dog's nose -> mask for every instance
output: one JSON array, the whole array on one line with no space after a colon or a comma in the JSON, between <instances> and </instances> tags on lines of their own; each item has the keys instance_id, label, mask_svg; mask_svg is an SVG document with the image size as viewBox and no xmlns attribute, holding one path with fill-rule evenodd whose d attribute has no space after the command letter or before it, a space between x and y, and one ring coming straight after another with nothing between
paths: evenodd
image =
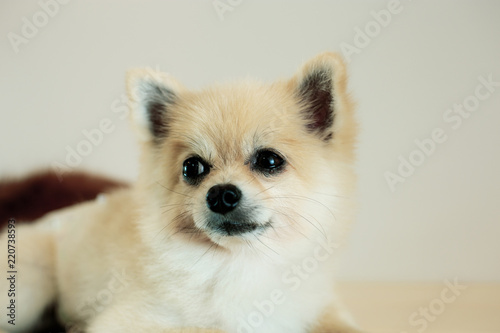
<instances>
[{"instance_id":1,"label":"dog's nose","mask_svg":"<svg viewBox=\"0 0 500 333\"><path fill-rule=\"evenodd\" d=\"M240 200L242 195L240 190L235 186L231 184L225 184L221 185L216 185L210 188L208 192L206 197L207 205L213 212L221 214L225 214L233 210L238 204Z\"/></svg>"}]
</instances>

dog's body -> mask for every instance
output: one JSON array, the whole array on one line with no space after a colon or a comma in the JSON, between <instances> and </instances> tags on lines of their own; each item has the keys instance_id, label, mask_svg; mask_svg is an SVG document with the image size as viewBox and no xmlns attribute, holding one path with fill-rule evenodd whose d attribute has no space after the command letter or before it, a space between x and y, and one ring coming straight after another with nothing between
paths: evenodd
<instances>
[{"instance_id":1,"label":"dog's body","mask_svg":"<svg viewBox=\"0 0 500 333\"><path fill-rule=\"evenodd\" d=\"M333 288L332 264L337 243L351 219L354 178L352 167L356 126L346 88L344 65L337 55L323 54L307 63L292 80L268 85L245 83L190 93L169 76L151 72L137 72L129 77L129 96L133 112L132 117L143 147L140 177L135 186L46 216L34 225L18 227L19 270L17 326L12 326L2 320L2 327L12 331L28 330L39 318L45 307L57 301L60 320L90 332L172 332L189 327L200 332L213 328L225 332L293 333L356 332L338 305Z\"/></svg>"}]
</instances>

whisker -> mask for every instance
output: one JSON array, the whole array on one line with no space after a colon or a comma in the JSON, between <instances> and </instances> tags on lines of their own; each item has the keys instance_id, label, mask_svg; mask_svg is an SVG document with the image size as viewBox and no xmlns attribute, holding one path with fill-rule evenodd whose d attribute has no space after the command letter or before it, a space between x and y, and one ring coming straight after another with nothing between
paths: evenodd
<instances>
[{"instance_id":1,"label":"whisker","mask_svg":"<svg viewBox=\"0 0 500 333\"><path fill-rule=\"evenodd\" d=\"M175 203L171 204L167 204L159 206L161 208L176 206L179 206L186 205L186 203Z\"/></svg>"},{"instance_id":2,"label":"whisker","mask_svg":"<svg viewBox=\"0 0 500 333\"><path fill-rule=\"evenodd\" d=\"M188 207L193 205L181 204L177 205L179 206L175 206L166 210L161 213L164 214L165 214L175 209L180 206Z\"/></svg>"},{"instance_id":3,"label":"whisker","mask_svg":"<svg viewBox=\"0 0 500 333\"><path fill-rule=\"evenodd\" d=\"M193 265L192 267L194 267L208 252L212 249L214 245L217 245L214 243L212 243L208 249L201 255Z\"/></svg>"},{"instance_id":4,"label":"whisker","mask_svg":"<svg viewBox=\"0 0 500 333\"><path fill-rule=\"evenodd\" d=\"M244 239L246 243L251 250L253 252L257 255L259 254L257 253L255 248L251 242L247 239L246 238Z\"/></svg>"},{"instance_id":5,"label":"whisker","mask_svg":"<svg viewBox=\"0 0 500 333\"><path fill-rule=\"evenodd\" d=\"M184 196L190 198L191 198L193 197L186 194L179 192L173 190L168 188L160 183L161 182L156 181L156 183L165 189L176 194Z\"/></svg>"},{"instance_id":6,"label":"whisker","mask_svg":"<svg viewBox=\"0 0 500 333\"><path fill-rule=\"evenodd\" d=\"M327 209L334 219L336 220L336 217L332 210L323 203L319 201L308 197L296 195L291 195L287 196L281 196L266 198L262 200L277 199L299 199L308 201L319 204L320 205Z\"/></svg>"},{"instance_id":7,"label":"whisker","mask_svg":"<svg viewBox=\"0 0 500 333\"><path fill-rule=\"evenodd\" d=\"M269 208L271 210L279 214L283 215L287 218L291 220L296 224L298 224L298 223L293 217L288 214L278 210ZM299 233L307 239L310 240L310 238L301 231L300 230L295 228L293 224L289 224L290 227ZM277 227L275 226L274 226L271 224L274 230ZM286 226L282 226L283 229ZM279 234L278 231L277 234Z\"/></svg>"},{"instance_id":8,"label":"whisker","mask_svg":"<svg viewBox=\"0 0 500 333\"><path fill-rule=\"evenodd\" d=\"M270 250L276 254L279 255L279 253L260 240L258 236L257 238L257 235L253 234L256 239L263 245ZM267 254L265 252L261 251L263 253L267 256ZM272 258L268 256L270 259Z\"/></svg>"},{"instance_id":9,"label":"whisker","mask_svg":"<svg viewBox=\"0 0 500 333\"><path fill-rule=\"evenodd\" d=\"M184 217L188 214L190 213L187 210L182 212L175 217L169 222L159 231L155 237L164 230L176 222L180 219ZM170 238L173 234L169 235L166 235L164 239L162 240L164 241L168 238Z\"/></svg>"},{"instance_id":10,"label":"whisker","mask_svg":"<svg viewBox=\"0 0 500 333\"><path fill-rule=\"evenodd\" d=\"M314 223L302 215L296 212L295 212L296 214L305 220L309 223L315 228L327 239L326 231L325 230L320 222L316 219L315 219L317 223L318 223L321 228L321 229L317 227Z\"/></svg>"},{"instance_id":11,"label":"whisker","mask_svg":"<svg viewBox=\"0 0 500 333\"><path fill-rule=\"evenodd\" d=\"M352 199L352 197L351 196L347 196L335 194L324 193L320 192L313 192L313 193L327 196L340 198L345 199Z\"/></svg>"},{"instance_id":12,"label":"whisker","mask_svg":"<svg viewBox=\"0 0 500 333\"><path fill-rule=\"evenodd\" d=\"M276 185L277 184L273 185L257 193L255 196L256 197L261 194L275 187Z\"/></svg>"}]
</instances>

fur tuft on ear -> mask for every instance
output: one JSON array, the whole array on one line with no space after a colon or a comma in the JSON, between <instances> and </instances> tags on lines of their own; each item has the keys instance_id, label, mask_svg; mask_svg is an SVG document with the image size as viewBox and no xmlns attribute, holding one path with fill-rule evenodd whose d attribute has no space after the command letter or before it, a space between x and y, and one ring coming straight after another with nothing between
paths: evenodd
<instances>
[{"instance_id":1,"label":"fur tuft on ear","mask_svg":"<svg viewBox=\"0 0 500 333\"><path fill-rule=\"evenodd\" d=\"M176 103L179 94L184 88L177 81L167 74L148 69L135 69L127 71L127 91L130 103L132 120L139 134L141 141L149 141L158 142L168 134L168 118L169 108Z\"/></svg>"},{"instance_id":2,"label":"fur tuft on ear","mask_svg":"<svg viewBox=\"0 0 500 333\"><path fill-rule=\"evenodd\" d=\"M309 132L317 134L325 141L329 141L334 136L334 124L337 114L338 100L340 93L344 93L345 67L341 57L334 53L322 53L304 64L300 71L292 81L295 86L295 92L302 106L302 114L307 123L306 126Z\"/></svg>"}]
</instances>

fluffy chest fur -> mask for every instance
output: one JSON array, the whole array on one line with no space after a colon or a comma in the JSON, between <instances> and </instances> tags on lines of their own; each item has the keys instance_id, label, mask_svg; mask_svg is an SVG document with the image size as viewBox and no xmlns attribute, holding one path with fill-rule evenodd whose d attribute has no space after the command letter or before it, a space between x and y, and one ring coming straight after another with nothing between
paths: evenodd
<instances>
[{"instance_id":1,"label":"fluffy chest fur","mask_svg":"<svg viewBox=\"0 0 500 333\"><path fill-rule=\"evenodd\" d=\"M303 258L313 258L314 250L310 249L303 254L302 259L281 256L279 260L273 261L275 253L271 254L251 247L235 254L228 254L216 249L206 250L202 249L176 253L179 244L174 244L164 257L169 257L164 264L165 269L159 269L158 265L151 266L150 280L158 287L155 293L158 297L155 307L163 317L167 312L177 319L179 326L216 327L228 332L306 332L311 326L331 300L332 294L331 272L327 269L328 263L323 262L309 271L302 271ZM163 271L165 275L158 274Z\"/></svg>"}]
</instances>

